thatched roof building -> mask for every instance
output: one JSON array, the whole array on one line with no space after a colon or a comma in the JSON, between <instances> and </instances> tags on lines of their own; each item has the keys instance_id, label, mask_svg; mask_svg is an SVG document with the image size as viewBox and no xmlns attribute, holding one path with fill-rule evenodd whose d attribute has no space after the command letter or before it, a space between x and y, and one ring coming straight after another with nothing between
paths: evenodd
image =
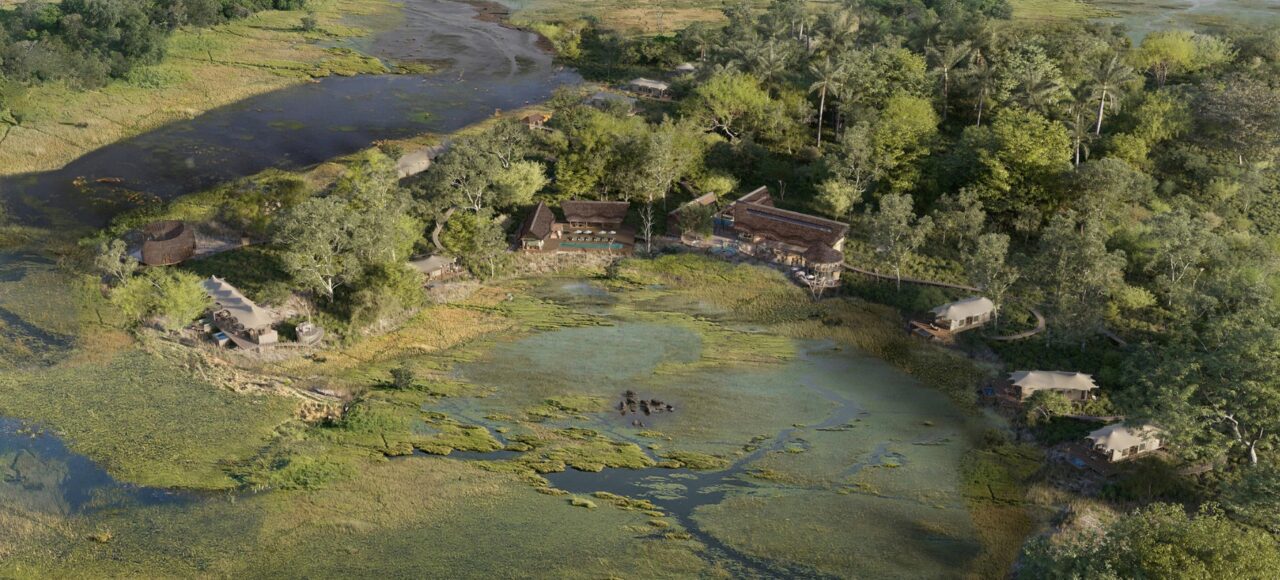
<instances>
[{"instance_id":1,"label":"thatched roof building","mask_svg":"<svg viewBox=\"0 0 1280 580\"><path fill-rule=\"evenodd\" d=\"M540 201L533 211L527 216L517 234L516 240L518 245L525 249L541 249L547 239L551 236L555 219L555 215L547 204Z\"/></svg>"},{"instance_id":2,"label":"thatched roof building","mask_svg":"<svg viewBox=\"0 0 1280 580\"><path fill-rule=\"evenodd\" d=\"M190 258L194 253L196 246L194 231L183 222L176 220L167 220L148 224L142 228L145 238L141 250L141 262L150 266L165 266L178 264Z\"/></svg>"},{"instance_id":3,"label":"thatched roof building","mask_svg":"<svg viewBox=\"0 0 1280 580\"><path fill-rule=\"evenodd\" d=\"M733 220L733 229L756 238L807 248L816 245L823 245L834 248L842 244L848 232L849 225L839 222L798 212L772 207L771 200L768 205L759 202L745 203L735 203L731 208Z\"/></svg>"},{"instance_id":4,"label":"thatched roof building","mask_svg":"<svg viewBox=\"0 0 1280 580\"><path fill-rule=\"evenodd\" d=\"M571 225L598 226L618 226L624 221L629 210L630 204L624 201L601 201L569 200L561 203L561 209L567 222Z\"/></svg>"}]
</instances>

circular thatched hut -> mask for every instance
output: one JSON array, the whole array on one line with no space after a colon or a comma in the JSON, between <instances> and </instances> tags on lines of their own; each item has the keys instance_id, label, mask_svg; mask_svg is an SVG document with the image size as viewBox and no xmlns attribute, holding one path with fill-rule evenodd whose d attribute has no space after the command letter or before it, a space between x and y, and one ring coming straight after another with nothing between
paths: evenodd
<instances>
[{"instance_id":1,"label":"circular thatched hut","mask_svg":"<svg viewBox=\"0 0 1280 580\"><path fill-rule=\"evenodd\" d=\"M145 238L142 247L141 254L143 263L150 266L165 266L177 264L191 257L195 251L196 243L194 231L183 222L176 220L167 220L149 224L143 227Z\"/></svg>"}]
</instances>

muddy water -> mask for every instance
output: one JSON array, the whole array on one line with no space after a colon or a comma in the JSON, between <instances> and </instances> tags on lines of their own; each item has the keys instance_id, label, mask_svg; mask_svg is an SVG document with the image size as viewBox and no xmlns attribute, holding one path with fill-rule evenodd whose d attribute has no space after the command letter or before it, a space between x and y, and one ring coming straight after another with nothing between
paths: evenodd
<instances>
[{"instance_id":1,"label":"muddy water","mask_svg":"<svg viewBox=\"0 0 1280 580\"><path fill-rule=\"evenodd\" d=\"M168 199L272 167L299 168L367 147L375 140L402 137L427 132L449 132L491 116L496 110L509 110L547 99L556 87L582 80L574 72L559 68L537 45L535 35L475 19L476 11L470 5L444 0L406 0L404 23L372 40L366 45L374 56L399 62L426 62L443 66L440 72L424 76L404 75L332 77L254 97L94 151L56 171L0 179L0 200L29 225L46 225L67 214L89 223L100 223L121 208L111 200L123 193L116 190L89 196L72 183L78 177L119 179L124 189Z\"/></svg>"}]
</instances>

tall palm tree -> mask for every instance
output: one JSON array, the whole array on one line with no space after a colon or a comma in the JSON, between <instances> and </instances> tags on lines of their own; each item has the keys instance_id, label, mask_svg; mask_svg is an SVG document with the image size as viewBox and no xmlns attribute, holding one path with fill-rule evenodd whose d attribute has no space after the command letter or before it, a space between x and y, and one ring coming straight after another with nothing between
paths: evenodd
<instances>
[{"instance_id":1,"label":"tall palm tree","mask_svg":"<svg viewBox=\"0 0 1280 580\"><path fill-rule=\"evenodd\" d=\"M751 71L766 81L771 83L786 72L788 67L789 56L786 47L774 40L770 40L765 45L753 50L749 57Z\"/></svg>"},{"instance_id":2,"label":"tall palm tree","mask_svg":"<svg viewBox=\"0 0 1280 580\"><path fill-rule=\"evenodd\" d=\"M1118 91L1125 85L1133 81L1136 77L1134 70L1120 59L1119 55L1113 55L1108 59L1104 58L1093 72L1092 82L1093 96L1099 100L1095 134L1100 135L1104 117L1109 103L1113 109L1118 109L1120 104Z\"/></svg>"},{"instance_id":3,"label":"tall palm tree","mask_svg":"<svg viewBox=\"0 0 1280 580\"><path fill-rule=\"evenodd\" d=\"M1030 69L1024 76L1018 87L1017 99L1021 105L1028 109L1034 110L1043 114L1048 113L1049 109L1061 99L1062 93L1062 86L1059 78L1046 76L1042 70L1036 69Z\"/></svg>"},{"instance_id":4,"label":"tall palm tree","mask_svg":"<svg viewBox=\"0 0 1280 580\"><path fill-rule=\"evenodd\" d=\"M980 127L985 110L996 83L996 69L980 51L975 51L969 67L969 80L971 87L977 98L976 108L977 116L976 126Z\"/></svg>"},{"instance_id":5,"label":"tall palm tree","mask_svg":"<svg viewBox=\"0 0 1280 580\"><path fill-rule=\"evenodd\" d=\"M841 8L829 13L825 21L826 35L829 45L837 50L853 46L860 28L860 20L854 12L846 8Z\"/></svg>"},{"instance_id":6,"label":"tall palm tree","mask_svg":"<svg viewBox=\"0 0 1280 580\"><path fill-rule=\"evenodd\" d=\"M932 43L926 46L926 54L933 63L933 72L941 78L942 101L942 117L945 122L947 117L949 106L948 102L951 83L951 76L955 68L959 66L971 55L971 45L967 40L959 43L943 45L942 47L936 47Z\"/></svg>"},{"instance_id":7,"label":"tall palm tree","mask_svg":"<svg viewBox=\"0 0 1280 580\"><path fill-rule=\"evenodd\" d=\"M1091 110L1092 96L1092 88L1087 84L1082 84L1069 93L1066 110L1066 124L1070 132L1073 144L1073 153L1074 165L1078 167L1082 161L1082 156L1087 157L1089 153L1089 143L1094 135L1091 134L1092 126Z\"/></svg>"},{"instance_id":8,"label":"tall palm tree","mask_svg":"<svg viewBox=\"0 0 1280 580\"><path fill-rule=\"evenodd\" d=\"M820 150L822 146L822 128L824 123L826 99L828 92L838 90L845 73L844 68L837 64L833 64L829 57L810 65L809 71L815 80L809 87L810 92L818 92L820 96L819 116L817 122L817 132L816 145Z\"/></svg>"}]
</instances>

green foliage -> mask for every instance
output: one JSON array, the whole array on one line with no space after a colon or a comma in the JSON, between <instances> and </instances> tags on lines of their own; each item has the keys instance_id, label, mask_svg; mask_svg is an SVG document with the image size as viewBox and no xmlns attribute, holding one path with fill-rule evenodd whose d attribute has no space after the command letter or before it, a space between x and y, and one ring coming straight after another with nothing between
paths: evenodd
<instances>
[{"instance_id":1,"label":"green foliage","mask_svg":"<svg viewBox=\"0 0 1280 580\"><path fill-rule=\"evenodd\" d=\"M106 241L99 244L94 260L94 268L117 284L127 280L138 268L139 264L133 257L129 255L127 245L122 240L117 239Z\"/></svg>"},{"instance_id":2,"label":"green foliage","mask_svg":"<svg viewBox=\"0 0 1280 580\"><path fill-rule=\"evenodd\" d=\"M127 279L111 292L111 302L130 320L137 323L156 318L166 329L174 329L184 326L204 313L212 304L210 297L203 290L200 277L178 270L152 267L147 269L140 275Z\"/></svg>"},{"instance_id":3,"label":"green foliage","mask_svg":"<svg viewBox=\"0 0 1280 580\"><path fill-rule=\"evenodd\" d=\"M478 276L493 277L503 268L509 259L507 252L508 241L501 227L487 212L463 212L452 217L447 224L441 237L442 243L449 252L458 257L459 263Z\"/></svg>"},{"instance_id":4,"label":"green foliage","mask_svg":"<svg viewBox=\"0 0 1280 580\"><path fill-rule=\"evenodd\" d=\"M1072 413L1074 409L1071 403L1064 394L1054 391L1042 390L1034 392L1023 405L1025 423L1031 426L1037 426L1058 417Z\"/></svg>"},{"instance_id":5,"label":"green foliage","mask_svg":"<svg viewBox=\"0 0 1280 580\"><path fill-rule=\"evenodd\" d=\"M1055 543L1043 538L1033 540L1024 554L1022 573L1034 578L1075 578L1088 577L1133 578L1266 578L1280 574L1280 552L1273 538L1261 531L1242 528L1219 514L1209 511L1190 516L1178 505L1152 504L1106 527L1100 537Z\"/></svg>"}]
</instances>

